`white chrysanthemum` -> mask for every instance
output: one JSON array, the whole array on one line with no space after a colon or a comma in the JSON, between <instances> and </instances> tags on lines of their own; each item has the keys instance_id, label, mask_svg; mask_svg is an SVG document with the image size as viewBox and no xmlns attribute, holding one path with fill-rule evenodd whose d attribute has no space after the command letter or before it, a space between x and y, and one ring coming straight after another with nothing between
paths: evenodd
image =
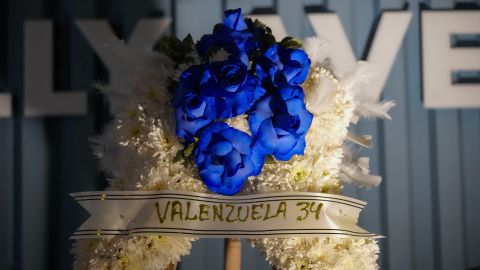
<instances>
[{"instance_id":1,"label":"white chrysanthemum","mask_svg":"<svg viewBox=\"0 0 480 270\"><path fill-rule=\"evenodd\" d=\"M100 239L96 239L78 240L72 251L76 254L76 259L73 266L74 270L81 270L85 269L94 270L102 270L106 269L117 270L123 270L127 269L136 270L148 269L155 270L164 270L170 263L174 263L180 260L180 257L188 254L191 247L191 239L183 237L155 236L130 236L126 237L116 237L110 240Z\"/></svg>"},{"instance_id":2,"label":"white chrysanthemum","mask_svg":"<svg viewBox=\"0 0 480 270\"><path fill-rule=\"evenodd\" d=\"M241 131L251 135L251 133L248 122L248 116L247 114L243 114L232 118L226 119L225 118L225 123L234 128Z\"/></svg>"},{"instance_id":3,"label":"white chrysanthemum","mask_svg":"<svg viewBox=\"0 0 480 270\"><path fill-rule=\"evenodd\" d=\"M162 55L157 55L158 61L151 61L149 66L144 67L136 74L132 74L124 87L128 90L126 95L123 87L122 94L112 102L120 102L123 109L116 114L116 118L105 130L102 136L93 140L96 154L99 158L102 169L108 173L110 185L108 190L160 190L164 189L205 192L206 188L200 179L192 160L178 157L185 154L183 145L176 137L174 111L170 103L171 95L167 89L168 79L178 72L173 70L173 62ZM74 269L149 269L160 270L165 268L170 263L175 263L179 261L181 256L189 254L193 238L186 237L154 236L121 236L108 239L78 240L74 249L75 258ZM115 89L110 89L106 88L115 96ZM111 104L117 108L120 104Z\"/></svg>"},{"instance_id":4,"label":"white chrysanthemum","mask_svg":"<svg viewBox=\"0 0 480 270\"><path fill-rule=\"evenodd\" d=\"M376 262L378 258L379 250L376 240L368 239L317 237L311 238L280 238L274 239L270 238L262 239L258 239L254 241L255 246L260 247L264 252L269 262L279 269L290 270L311 270L336 269L349 270L353 269L364 270L378 269L379 268Z\"/></svg>"}]
</instances>

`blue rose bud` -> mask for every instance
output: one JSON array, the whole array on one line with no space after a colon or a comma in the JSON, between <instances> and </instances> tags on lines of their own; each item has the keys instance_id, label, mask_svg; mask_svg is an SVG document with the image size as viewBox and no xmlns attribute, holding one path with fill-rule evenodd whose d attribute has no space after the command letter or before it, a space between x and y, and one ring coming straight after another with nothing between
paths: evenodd
<instances>
[{"instance_id":1,"label":"blue rose bud","mask_svg":"<svg viewBox=\"0 0 480 270\"><path fill-rule=\"evenodd\" d=\"M308 74L311 62L307 54L303 50L299 49L287 49L280 46L280 48L278 51L280 57L280 61L283 63L283 68L281 72L283 81L287 83L293 85L298 85L302 84L305 80Z\"/></svg>"},{"instance_id":2,"label":"blue rose bud","mask_svg":"<svg viewBox=\"0 0 480 270\"><path fill-rule=\"evenodd\" d=\"M255 69L258 76L264 79L266 78L273 83L273 85L287 84L294 85L299 85L305 81L310 67L310 60L305 52L300 49L287 49L275 44L266 50L262 55L255 57Z\"/></svg>"},{"instance_id":3,"label":"blue rose bud","mask_svg":"<svg viewBox=\"0 0 480 270\"><path fill-rule=\"evenodd\" d=\"M213 62L209 66L212 75L202 86L202 95L209 97L215 97L215 101L217 114L217 118L230 118L244 113L250 109L254 103L256 101L264 95L265 89L261 86L261 82L257 77L250 74L248 72L247 66L240 62L230 61Z\"/></svg>"},{"instance_id":4,"label":"blue rose bud","mask_svg":"<svg viewBox=\"0 0 480 270\"><path fill-rule=\"evenodd\" d=\"M199 175L210 191L226 195L232 195L240 191L249 176L258 175L263 165L265 157L261 149L252 148L252 140L249 135L233 128L222 122L215 122L204 129L201 135L195 154L195 161L199 170Z\"/></svg>"},{"instance_id":5,"label":"blue rose bud","mask_svg":"<svg viewBox=\"0 0 480 270\"><path fill-rule=\"evenodd\" d=\"M313 117L311 113L307 111L304 101L304 94L302 88L297 86L285 86L274 93L270 94L259 100L252 110L249 116L249 127L256 141L255 143L263 147L266 153L272 154L277 160L288 160L295 154L303 155L306 144L305 137L310 127Z\"/></svg>"},{"instance_id":6,"label":"blue rose bud","mask_svg":"<svg viewBox=\"0 0 480 270\"><path fill-rule=\"evenodd\" d=\"M230 54L230 59L238 59L245 64L249 63L248 53L245 50L246 42L251 39L252 35L249 31L241 13L241 9L234 10L229 10L225 11L225 18L223 24L216 26L213 34L205 35L197 42L196 49L200 56L206 58L210 49L215 48L222 48Z\"/></svg>"},{"instance_id":7,"label":"blue rose bud","mask_svg":"<svg viewBox=\"0 0 480 270\"><path fill-rule=\"evenodd\" d=\"M278 54L278 45L274 45L269 48L259 57L255 57L255 69L258 76L263 79L266 78L270 79L271 81L275 81L275 78L278 72L279 72L283 69L283 65Z\"/></svg>"},{"instance_id":8,"label":"blue rose bud","mask_svg":"<svg viewBox=\"0 0 480 270\"><path fill-rule=\"evenodd\" d=\"M216 116L214 98L207 97L200 94L200 86L202 82L207 80L210 77L209 70L202 65L197 66L193 66L182 73L172 103L175 109L176 121L176 132L177 136L184 138L187 142L191 142L195 136L198 136L201 129L212 122Z\"/></svg>"},{"instance_id":9,"label":"blue rose bud","mask_svg":"<svg viewBox=\"0 0 480 270\"><path fill-rule=\"evenodd\" d=\"M223 25L228 28L235 31L243 31L247 29L247 25L245 22L240 8L236 9L228 10L224 12L225 16L225 18L223 22Z\"/></svg>"}]
</instances>

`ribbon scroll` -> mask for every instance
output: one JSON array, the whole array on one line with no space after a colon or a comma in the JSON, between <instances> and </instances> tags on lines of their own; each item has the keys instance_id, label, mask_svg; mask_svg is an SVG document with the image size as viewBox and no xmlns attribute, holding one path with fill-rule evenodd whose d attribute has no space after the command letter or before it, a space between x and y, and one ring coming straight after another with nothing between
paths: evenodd
<instances>
[{"instance_id":1,"label":"ribbon scroll","mask_svg":"<svg viewBox=\"0 0 480 270\"><path fill-rule=\"evenodd\" d=\"M110 237L117 235L135 235L158 234L217 238L234 237L272 237L333 235L343 237L380 237L361 228L356 224L360 212L367 203L343 196L320 193L299 192L287 193L275 193L240 196L225 196L199 193L172 191L109 191L107 192L85 192L71 194L74 199L92 215L73 235L73 239L85 238Z\"/></svg>"}]
</instances>

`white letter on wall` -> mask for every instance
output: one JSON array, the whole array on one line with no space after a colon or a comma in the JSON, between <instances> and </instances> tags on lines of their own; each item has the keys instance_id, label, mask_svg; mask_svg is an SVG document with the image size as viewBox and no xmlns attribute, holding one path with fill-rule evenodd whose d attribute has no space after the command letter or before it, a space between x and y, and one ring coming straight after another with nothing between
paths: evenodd
<instances>
[{"instance_id":1,"label":"white letter on wall","mask_svg":"<svg viewBox=\"0 0 480 270\"><path fill-rule=\"evenodd\" d=\"M11 115L11 98L10 94L1 93L0 96L0 117L10 117Z\"/></svg>"},{"instance_id":2,"label":"white letter on wall","mask_svg":"<svg viewBox=\"0 0 480 270\"><path fill-rule=\"evenodd\" d=\"M423 65L423 83L424 103L426 107L431 108L480 107L480 84L453 84L451 73L455 71L476 71L480 70L480 48L451 48L450 36L453 34L474 34L478 35L480 32L480 11L422 11L422 43Z\"/></svg>"},{"instance_id":3,"label":"white letter on wall","mask_svg":"<svg viewBox=\"0 0 480 270\"><path fill-rule=\"evenodd\" d=\"M125 65L112 48L109 43L115 40L118 40L109 24L106 20L78 20L76 23L80 30L103 63L108 70L110 75L109 80L110 88L117 90L121 88L124 83L125 75L124 77L125 70L121 68ZM137 24L127 42L129 46L139 49L151 49L164 31L171 23L171 18L163 18L161 19L141 19ZM115 96L110 96L111 106L120 106L114 102ZM111 111L117 111L114 107Z\"/></svg>"},{"instance_id":4,"label":"white letter on wall","mask_svg":"<svg viewBox=\"0 0 480 270\"><path fill-rule=\"evenodd\" d=\"M24 83L24 115L37 117L42 116L69 115L83 115L87 113L87 97L85 92L75 91L53 92L53 48L52 23L48 20L41 20L39 21L27 21L25 24L25 30L24 34L25 42L24 67L25 68Z\"/></svg>"},{"instance_id":5,"label":"white letter on wall","mask_svg":"<svg viewBox=\"0 0 480 270\"><path fill-rule=\"evenodd\" d=\"M379 72L377 79L373 82L371 90L373 96L379 97L382 91L402 42L405 35L412 16L411 11L393 11L391 12L383 12L372 43L366 60L372 63L378 68ZM357 61L344 29L337 15L332 13L309 13L308 18L316 35L327 40L331 48L331 61L340 76L344 75L351 71L355 65Z\"/></svg>"}]
</instances>

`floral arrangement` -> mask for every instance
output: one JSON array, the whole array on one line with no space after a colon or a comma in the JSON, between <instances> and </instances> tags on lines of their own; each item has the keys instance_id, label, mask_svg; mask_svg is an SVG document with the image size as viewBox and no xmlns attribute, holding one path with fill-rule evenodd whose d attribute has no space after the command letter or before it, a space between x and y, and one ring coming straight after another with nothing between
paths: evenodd
<instances>
[{"instance_id":1,"label":"floral arrangement","mask_svg":"<svg viewBox=\"0 0 480 270\"><path fill-rule=\"evenodd\" d=\"M379 102L368 94L368 82L375 74L374 70L367 62L359 62L351 74L336 74L329 60L329 50L326 42L318 38L307 38L303 44L300 40L290 37L277 41L269 28L257 20L242 17L241 10L226 10L223 23L216 25L212 34L205 35L195 44L190 35L182 40L171 37L162 38L155 51L141 51L130 48L118 40L110 40L106 42L124 63L120 68L125 72L123 87L112 89L107 85L97 85L109 98L115 119L105 130L102 136L93 140L96 153L102 167L109 174L110 190L170 190L219 193L224 195L303 191L341 194L343 181L364 186L379 185L380 177L369 175L367 158L354 157L348 150L353 141L363 145L367 139L348 131L350 124L358 121L359 117L388 117L387 111L393 106L392 102ZM262 250L271 264L280 269L376 269L379 249L375 239L323 237L253 238L250 243ZM76 257L74 269L164 269L189 253L194 237L151 236L118 236L108 239L83 239L77 241L73 251Z\"/></svg>"}]
</instances>

